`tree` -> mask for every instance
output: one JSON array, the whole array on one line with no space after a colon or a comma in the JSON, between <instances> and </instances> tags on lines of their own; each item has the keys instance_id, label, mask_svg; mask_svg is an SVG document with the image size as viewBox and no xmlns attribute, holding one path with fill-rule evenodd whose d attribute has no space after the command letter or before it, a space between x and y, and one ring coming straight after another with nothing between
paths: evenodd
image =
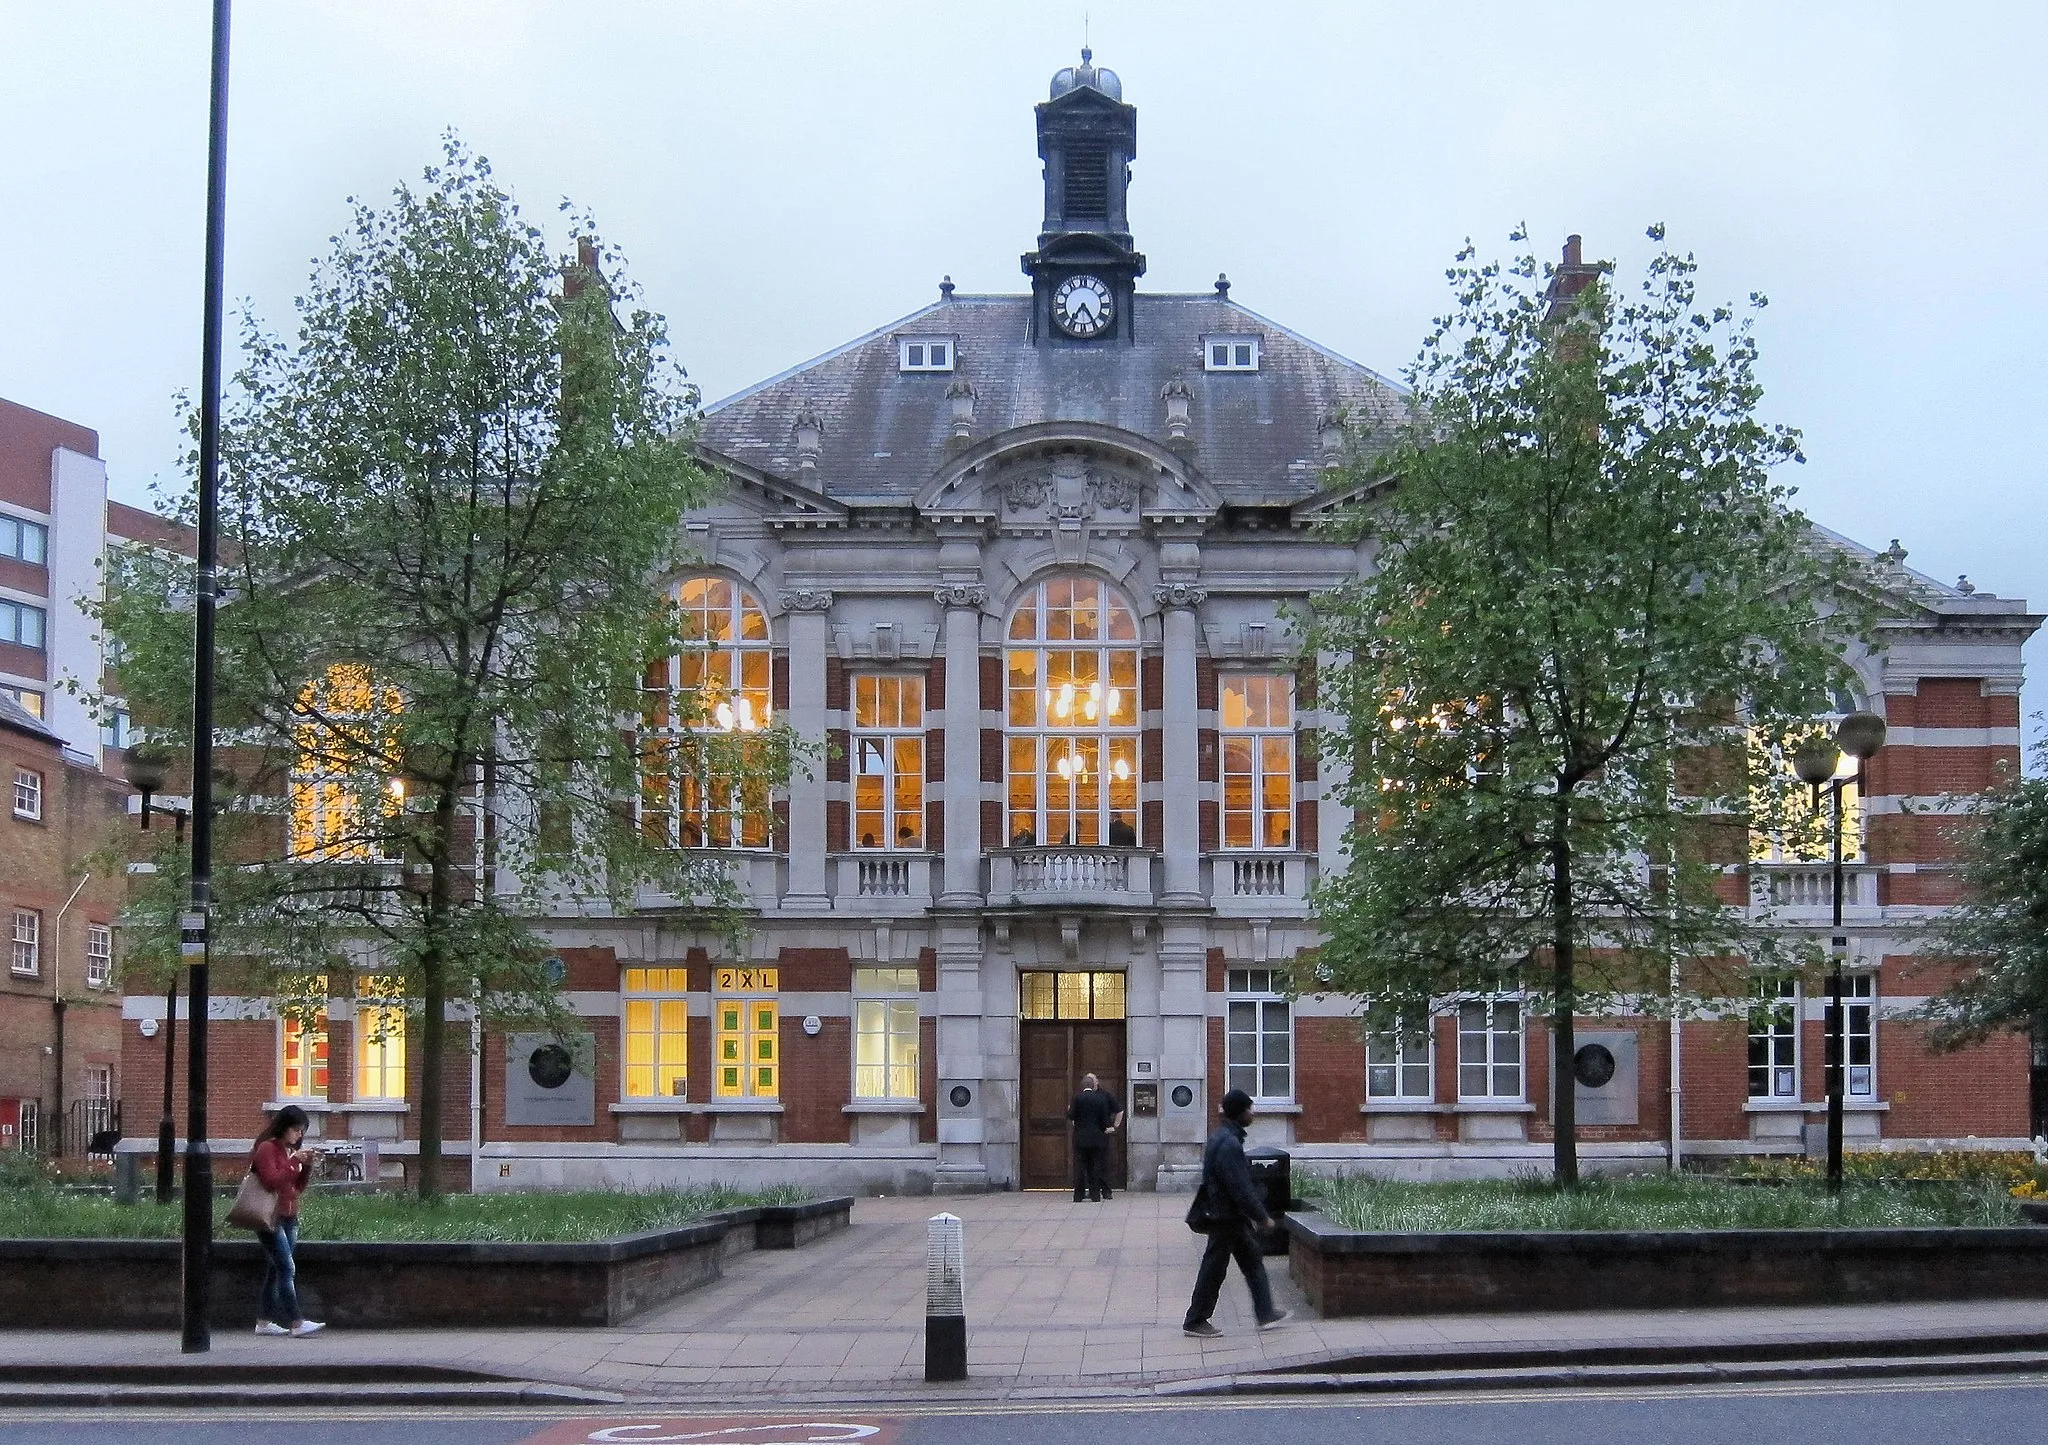
<instances>
[{"instance_id":1,"label":"tree","mask_svg":"<svg viewBox=\"0 0 2048 1445\"><path fill-rule=\"evenodd\" d=\"M249 318L224 428L223 547L231 600L219 613L217 694L231 793L219 839L215 948L287 1014L318 1011L337 972L418 1020L420 1194L438 1193L447 1005L468 1002L498 1021L568 1026L534 916L626 902L641 883L700 902L717 923L734 898L710 859L660 846L635 819L643 786L666 798L675 773L759 803L790 762L788 739L777 727L708 725L719 699L704 688L658 699L664 729L640 727L643 671L690 641L663 585L679 563L680 519L712 485L691 457L695 393L668 359L662 319L637 305L619 257L585 240L565 263L492 180L490 165L449 136L443 161L381 210L359 203L298 305L298 336L287 342ZM193 586L183 561L135 550L115 567L104 619L121 655L118 677L136 715L167 746L190 714L191 618L164 600ZM161 887L137 911L167 931L177 902Z\"/></svg>"},{"instance_id":2,"label":"tree","mask_svg":"<svg viewBox=\"0 0 2048 1445\"><path fill-rule=\"evenodd\" d=\"M1519 994L1552 1025L1556 1182L1577 1184L1573 1017L1625 1003L1632 1012L1725 992L1738 966L1802 967L1790 943L1733 908L1754 803L1791 813L1790 777L1769 765L1844 680L1843 647L1858 634L1848 557L1818 541L1770 470L1798 457L1796 433L1757 421L1756 349L1748 319L1695 302L1695 262L1666 250L1653 259L1635 296L1618 299L1604 268L1566 265L1546 291L1535 258L1482 265L1468 243L1450 272L1457 308L1436 322L1408 376L1413 391L1400 421L1365 435L1335 526L1370 552L1376 570L1319 598L1309 628L1323 701L1342 721L1324 743L1357 821L1346 836L1351 865L1317 889L1315 913L1329 940L1316 958L1316 987L1364 997L1368 1028L1414 1030L1445 998Z\"/></svg>"},{"instance_id":3,"label":"tree","mask_svg":"<svg viewBox=\"0 0 2048 1445\"><path fill-rule=\"evenodd\" d=\"M2048 1038L2048 776L2013 775L1979 800L1957 833L1962 852L1962 897L1939 924L1931 943L1940 958L1965 960L1961 973L1925 1007L1924 1016L1932 1023L1931 1040L1937 1048L1953 1049L1979 1043L2002 1031L2029 1032L2037 1039ZM2036 746L2037 762L2048 767L2048 742Z\"/></svg>"}]
</instances>

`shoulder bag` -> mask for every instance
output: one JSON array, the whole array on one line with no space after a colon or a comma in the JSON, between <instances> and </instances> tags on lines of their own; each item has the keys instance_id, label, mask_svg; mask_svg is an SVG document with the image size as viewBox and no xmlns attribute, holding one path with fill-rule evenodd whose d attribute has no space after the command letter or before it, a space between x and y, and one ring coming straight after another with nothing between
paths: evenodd
<instances>
[{"instance_id":1,"label":"shoulder bag","mask_svg":"<svg viewBox=\"0 0 2048 1445\"><path fill-rule=\"evenodd\" d=\"M265 1186L252 1167L244 1176L225 1221L228 1226L264 1233L273 1232L277 1226L278 1196Z\"/></svg>"}]
</instances>

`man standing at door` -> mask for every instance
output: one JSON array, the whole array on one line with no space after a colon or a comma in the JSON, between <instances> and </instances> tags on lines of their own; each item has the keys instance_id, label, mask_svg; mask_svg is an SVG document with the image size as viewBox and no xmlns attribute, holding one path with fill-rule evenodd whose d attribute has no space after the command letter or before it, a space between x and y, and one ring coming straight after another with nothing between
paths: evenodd
<instances>
[{"instance_id":1,"label":"man standing at door","mask_svg":"<svg viewBox=\"0 0 2048 1445\"><path fill-rule=\"evenodd\" d=\"M1097 1076L1090 1072L1082 1077L1082 1088L1069 1106L1067 1117L1073 1124L1073 1140L1076 1163L1074 1201L1100 1201L1113 1197L1108 1175L1108 1158L1111 1139L1125 1117L1115 1096L1100 1088Z\"/></svg>"}]
</instances>

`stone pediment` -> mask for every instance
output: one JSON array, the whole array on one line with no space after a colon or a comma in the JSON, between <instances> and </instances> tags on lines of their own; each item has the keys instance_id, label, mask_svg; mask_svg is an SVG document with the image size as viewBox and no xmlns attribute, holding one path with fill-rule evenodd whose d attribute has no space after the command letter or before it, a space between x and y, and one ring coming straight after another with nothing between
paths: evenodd
<instances>
[{"instance_id":1,"label":"stone pediment","mask_svg":"<svg viewBox=\"0 0 2048 1445\"><path fill-rule=\"evenodd\" d=\"M1025 428L992 439L949 461L922 489L915 502L920 513L944 515L971 514L990 518L1002 529L1034 534L1086 526L1105 531L1136 530L1148 522L1209 518L1221 504L1213 489L1170 451L1146 439L1100 426L1051 425Z\"/></svg>"}]
</instances>

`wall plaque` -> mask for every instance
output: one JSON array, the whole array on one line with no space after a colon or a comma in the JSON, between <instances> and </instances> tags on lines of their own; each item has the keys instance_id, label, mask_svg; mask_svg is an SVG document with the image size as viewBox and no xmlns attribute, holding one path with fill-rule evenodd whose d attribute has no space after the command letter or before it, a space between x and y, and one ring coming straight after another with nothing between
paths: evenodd
<instances>
[{"instance_id":1,"label":"wall plaque","mask_svg":"<svg viewBox=\"0 0 2048 1445\"><path fill-rule=\"evenodd\" d=\"M505 1122L509 1125L546 1126L587 1126L595 1124L595 1087L591 1071L594 1054L588 1034L562 1040L545 1033L511 1034L507 1040L505 1095Z\"/></svg>"}]
</instances>

